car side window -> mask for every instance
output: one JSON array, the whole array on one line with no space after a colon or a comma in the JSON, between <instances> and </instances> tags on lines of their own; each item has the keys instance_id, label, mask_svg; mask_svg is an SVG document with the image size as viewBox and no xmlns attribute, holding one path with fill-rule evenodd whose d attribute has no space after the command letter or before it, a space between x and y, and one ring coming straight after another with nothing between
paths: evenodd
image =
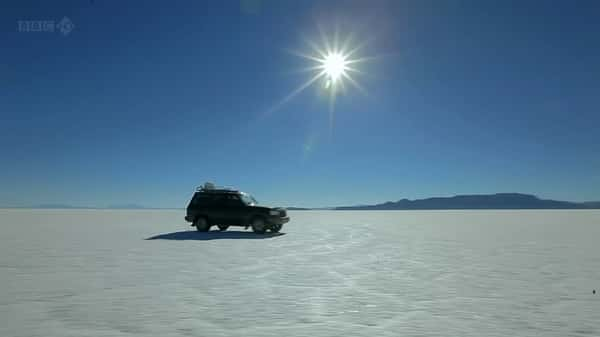
<instances>
[{"instance_id":1,"label":"car side window","mask_svg":"<svg viewBox=\"0 0 600 337\"><path fill-rule=\"evenodd\" d=\"M215 195L211 197L211 206L213 206L220 207L225 205L226 203L226 199L224 195Z\"/></svg>"},{"instance_id":2,"label":"car side window","mask_svg":"<svg viewBox=\"0 0 600 337\"><path fill-rule=\"evenodd\" d=\"M209 200L206 195L200 194L200 193L195 195L192 201L192 206L197 207L206 206Z\"/></svg>"},{"instance_id":3,"label":"car side window","mask_svg":"<svg viewBox=\"0 0 600 337\"><path fill-rule=\"evenodd\" d=\"M237 207L246 205L242 201L238 195L230 194L212 194L214 195L206 194L199 194L193 198L192 204L197 207Z\"/></svg>"},{"instance_id":4,"label":"car side window","mask_svg":"<svg viewBox=\"0 0 600 337\"><path fill-rule=\"evenodd\" d=\"M226 205L230 207L237 207L242 206L242 202L239 197L240 196L234 195L227 195L225 201L226 199Z\"/></svg>"}]
</instances>

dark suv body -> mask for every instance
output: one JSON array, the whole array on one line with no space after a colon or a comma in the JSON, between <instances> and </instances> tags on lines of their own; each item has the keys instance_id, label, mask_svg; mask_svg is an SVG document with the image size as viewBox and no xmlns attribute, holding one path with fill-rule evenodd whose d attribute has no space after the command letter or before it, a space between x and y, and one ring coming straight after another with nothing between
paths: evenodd
<instances>
[{"instance_id":1,"label":"dark suv body","mask_svg":"<svg viewBox=\"0 0 600 337\"><path fill-rule=\"evenodd\" d=\"M263 233L268 230L272 232L279 232L283 224L289 221L286 210L282 208L273 208L258 206L256 200L248 194L239 191L227 189L207 189L203 188L198 190L192 198L187 208L185 220L192 223L198 231L208 231L212 225L216 225L221 230L225 230L230 226L235 226L252 227L253 231L257 233Z\"/></svg>"}]
</instances>

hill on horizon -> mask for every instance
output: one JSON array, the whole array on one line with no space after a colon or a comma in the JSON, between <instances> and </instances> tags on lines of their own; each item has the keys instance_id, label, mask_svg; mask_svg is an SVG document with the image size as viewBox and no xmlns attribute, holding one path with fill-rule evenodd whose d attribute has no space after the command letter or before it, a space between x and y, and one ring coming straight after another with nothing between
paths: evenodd
<instances>
[{"instance_id":1,"label":"hill on horizon","mask_svg":"<svg viewBox=\"0 0 600 337\"><path fill-rule=\"evenodd\" d=\"M547 199L542 199L530 194L516 193L498 193L492 194L457 195L449 197L434 197L414 200L404 199L369 205L370 204L332 207L298 207L290 206L285 208L292 211L315 210L450 210L454 209L458 210L481 209L600 209L600 201L576 202L562 201ZM146 207L135 203L121 204L113 204L105 207L83 206L75 206L67 204L58 204L49 203L29 206L4 207L0 208L41 209L109 209L122 210L164 209L184 209L184 207L179 208L159 207Z\"/></svg>"},{"instance_id":2,"label":"hill on horizon","mask_svg":"<svg viewBox=\"0 0 600 337\"><path fill-rule=\"evenodd\" d=\"M390 201L383 203L371 205L344 206L333 208L336 210L437 210L460 209L596 209L600 208L600 202L575 202L561 201L546 199L541 199L534 195L518 193L497 193L495 194L465 195L458 195L450 197L435 197L415 200L403 199L394 202Z\"/></svg>"}]
</instances>

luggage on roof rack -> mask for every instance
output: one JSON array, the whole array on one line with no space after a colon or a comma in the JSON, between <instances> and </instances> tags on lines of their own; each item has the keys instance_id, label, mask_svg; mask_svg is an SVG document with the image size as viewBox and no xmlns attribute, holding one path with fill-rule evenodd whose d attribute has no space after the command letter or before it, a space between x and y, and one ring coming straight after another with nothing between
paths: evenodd
<instances>
[{"instance_id":1,"label":"luggage on roof rack","mask_svg":"<svg viewBox=\"0 0 600 337\"><path fill-rule=\"evenodd\" d=\"M229 192L236 193L240 191L238 191L234 189L226 187L218 187L213 184L213 183L208 182L201 186L197 187L196 191L201 192L218 193Z\"/></svg>"},{"instance_id":2,"label":"luggage on roof rack","mask_svg":"<svg viewBox=\"0 0 600 337\"><path fill-rule=\"evenodd\" d=\"M241 193L237 190L224 188L225 189L214 189L208 190L202 189L198 189L197 192L208 193Z\"/></svg>"}]
</instances>

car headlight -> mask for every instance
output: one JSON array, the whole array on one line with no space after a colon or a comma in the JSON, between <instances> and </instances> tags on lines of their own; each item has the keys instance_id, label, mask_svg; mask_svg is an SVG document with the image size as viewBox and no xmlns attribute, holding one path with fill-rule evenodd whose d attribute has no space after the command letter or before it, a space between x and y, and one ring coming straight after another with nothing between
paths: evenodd
<instances>
[{"instance_id":1,"label":"car headlight","mask_svg":"<svg viewBox=\"0 0 600 337\"><path fill-rule=\"evenodd\" d=\"M270 210L270 215L273 216L279 216L280 214L281 213L277 210Z\"/></svg>"}]
</instances>

